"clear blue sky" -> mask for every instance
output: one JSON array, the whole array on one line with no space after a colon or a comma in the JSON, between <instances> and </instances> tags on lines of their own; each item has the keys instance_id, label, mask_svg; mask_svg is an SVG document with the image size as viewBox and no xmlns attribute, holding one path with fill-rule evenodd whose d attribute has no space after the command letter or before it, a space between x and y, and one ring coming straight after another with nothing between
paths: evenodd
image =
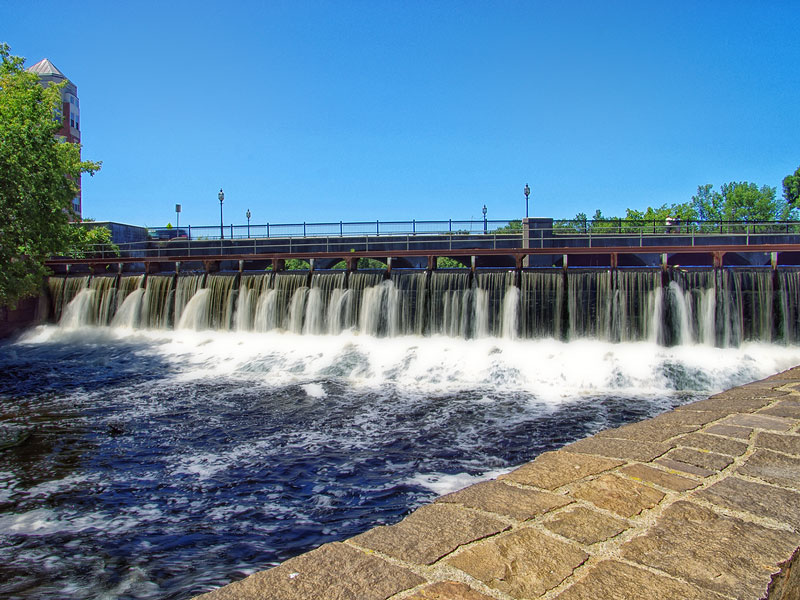
<instances>
[{"instance_id":1,"label":"clear blue sky","mask_svg":"<svg viewBox=\"0 0 800 600\"><path fill-rule=\"evenodd\" d=\"M355 220L478 218L485 203L491 220L524 216L524 184L532 187L531 215L569 218L579 212L624 215L624 208L688 201L699 184L744 180L777 187L800 163L800 5L797 1L574 2L408 1L128 2L0 0L0 38L31 65L45 56L79 86L84 157L104 161L101 173L84 181L84 216L157 227L175 219L174 204L182 203L181 225L219 223L218 189L225 188L225 222L243 223L246 209L253 211L252 223Z\"/></svg>"}]
</instances>

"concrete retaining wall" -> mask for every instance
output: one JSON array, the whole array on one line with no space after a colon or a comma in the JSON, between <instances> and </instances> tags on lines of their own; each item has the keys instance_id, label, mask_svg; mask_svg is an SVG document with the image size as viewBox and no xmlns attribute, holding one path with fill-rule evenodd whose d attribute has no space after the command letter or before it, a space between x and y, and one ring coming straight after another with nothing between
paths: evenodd
<instances>
[{"instance_id":1,"label":"concrete retaining wall","mask_svg":"<svg viewBox=\"0 0 800 600\"><path fill-rule=\"evenodd\" d=\"M12 310L5 307L0 307L0 339L6 338L29 327L39 323L47 316L47 305L40 297L21 299L16 308Z\"/></svg>"},{"instance_id":2,"label":"concrete retaining wall","mask_svg":"<svg viewBox=\"0 0 800 600\"><path fill-rule=\"evenodd\" d=\"M340 543L332 543L197 598L208 600L268 599L273 600L454 600L523 599L596 600L600 598L739 599L786 600L800 598L800 568L794 561L800 542L800 375L799 367L761 381L740 387L638 423L607 431L545 454L496 480L476 484L420 508L396 525L379 527Z\"/></svg>"}]
</instances>

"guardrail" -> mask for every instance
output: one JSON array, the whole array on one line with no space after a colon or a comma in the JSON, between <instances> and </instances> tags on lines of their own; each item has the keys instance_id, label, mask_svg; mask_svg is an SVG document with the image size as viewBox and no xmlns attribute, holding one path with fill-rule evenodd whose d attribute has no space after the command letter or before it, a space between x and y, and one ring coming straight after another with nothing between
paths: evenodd
<instances>
[{"instance_id":1,"label":"guardrail","mask_svg":"<svg viewBox=\"0 0 800 600\"><path fill-rule=\"evenodd\" d=\"M200 236L196 234L210 228L152 229L153 233L168 231L172 237L158 237L145 241L119 245L119 256L109 246L98 245L70 258L111 258L115 256L149 258L183 255L190 256L233 254L317 253L384 252L423 250L437 251L473 249L490 250L525 248L573 248L584 247L601 249L608 246L622 246L643 248L672 246L741 245L800 242L800 222L739 222L701 221L664 223L623 220L583 221L567 220L523 230L521 221L494 221L480 222L481 230L476 232L474 221L375 222L373 230L366 230L365 223L326 223L288 224L270 227L270 236L258 236L257 226L250 226L250 236L227 238ZM411 224L412 232L404 231L404 226ZM238 226L231 226L235 235Z\"/></svg>"},{"instance_id":2,"label":"guardrail","mask_svg":"<svg viewBox=\"0 0 800 600\"><path fill-rule=\"evenodd\" d=\"M378 236L433 234L437 235L498 234L521 232L523 227L521 220L454 220L375 221L311 223L241 224L194 226L175 228L148 228L151 238L161 240L183 237L191 240L318 237ZM546 231L555 236L572 235L652 234L683 233L726 234L745 233L800 233L800 221L745 221L671 220L613 219L567 219L563 220L531 219L537 225L531 231ZM543 221L552 222L545 227L539 226Z\"/></svg>"}]
</instances>

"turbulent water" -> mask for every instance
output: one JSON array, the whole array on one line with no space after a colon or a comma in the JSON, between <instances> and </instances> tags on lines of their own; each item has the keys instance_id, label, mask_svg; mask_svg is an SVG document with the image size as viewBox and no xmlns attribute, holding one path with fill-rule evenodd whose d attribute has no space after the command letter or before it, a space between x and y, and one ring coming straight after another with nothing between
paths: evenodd
<instances>
[{"instance_id":1,"label":"turbulent water","mask_svg":"<svg viewBox=\"0 0 800 600\"><path fill-rule=\"evenodd\" d=\"M230 277L152 278L144 288L142 278L53 280L54 312L61 325L39 327L0 347L0 417L6 438L20 442L0 452L0 596L6 598L190 598L327 542L343 539L382 523L393 522L435 496L497 473L601 429L651 416L682 403L800 364L800 347L771 343L779 320L786 331L796 326L793 301L765 302L769 289L727 297L709 287L706 273L697 285L685 278L661 286L648 274L619 285L603 276L557 285L545 279L523 281L520 288L503 273L492 282L459 280L387 282L368 273L344 286L344 278L242 279L236 287ZM529 302L532 294L551 298L546 307ZM664 345L663 328L672 331L672 345ZM748 343L757 331L770 338ZM556 325L546 315L563 314Z\"/></svg>"}]
</instances>

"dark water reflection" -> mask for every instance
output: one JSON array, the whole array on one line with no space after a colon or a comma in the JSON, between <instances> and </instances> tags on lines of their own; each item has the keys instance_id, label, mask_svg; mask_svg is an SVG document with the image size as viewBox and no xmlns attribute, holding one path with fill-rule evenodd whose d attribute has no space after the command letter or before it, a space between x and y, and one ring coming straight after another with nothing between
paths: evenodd
<instances>
[{"instance_id":1,"label":"dark water reflection","mask_svg":"<svg viewBox=\"0 0 800 600\"><path fill-rule=\"evenodd\" d=\"M0 452L0 596L7 598L189 598L327 542L347 538L380 523L393 522L436 495L436 482L462 481L492 470L507 468L603 428L641 419L703 394L702 382L674 387L691 390L641 398L606 393L553 403L519 391L500 392L497 385L456 394L426 393L386 384L371 388L355 388L340 376L277 384L267 377L242 370L212 378L182 377L194 368L126 340L93 343L72 339L68 343L6 344L0 347L0 419L5 427L24 427L32 433L24 444Z\"/></svg>"}]
</instances>

